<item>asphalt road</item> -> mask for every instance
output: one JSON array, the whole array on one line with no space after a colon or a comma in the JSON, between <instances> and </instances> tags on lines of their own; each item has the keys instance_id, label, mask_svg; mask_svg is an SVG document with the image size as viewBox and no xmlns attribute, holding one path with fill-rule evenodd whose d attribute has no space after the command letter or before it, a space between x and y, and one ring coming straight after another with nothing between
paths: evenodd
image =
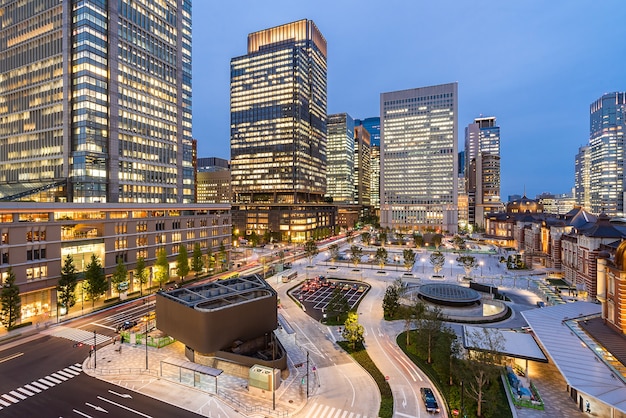
<instances>
[{"instance_id":1,"label":"asphalt road","mask_svg":"<svg viewBox=\"0 0 626 418\"><path fill-rule=\"evenodd\" d=\"M175 407L159 401L124 389L106 382L81 374L62 383L27 398L0 410L0 417L28 417L50 418L69 417L114 417L118 418L131 417L135 418L140 417L146 418L153 417L199 417L201 416Z\"/></svg>"}]
</instances>

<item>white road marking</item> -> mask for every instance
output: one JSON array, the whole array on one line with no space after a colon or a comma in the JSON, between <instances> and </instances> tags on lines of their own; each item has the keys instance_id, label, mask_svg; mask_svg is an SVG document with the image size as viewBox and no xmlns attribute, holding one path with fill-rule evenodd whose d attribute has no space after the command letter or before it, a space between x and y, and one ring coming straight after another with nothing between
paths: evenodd
<instances>
[{"instance_id":1,"label":"white road marking","mask_svg":"<svg viewBox=\"0 0 626 418\"><path fill-rule=\"evenodd\" d=\"M6 362L21 356L25 353L21 352L18 352L20 353L15 353L6 357L0 359L0 363Z\"/></svg>"},{"instance_id":2,"label":"white road marking","mask_svg":"<svg viewBox=\"0 0 626 418\"><path fill-rule=\"evenodd\" d=\"M142 416L146 418L154 418L149 415L145 414L141 412L125 406L123 405L100 396L96 397L101 400L111 404L127 410L136 414Z\"/></svg>"}]
</instances>

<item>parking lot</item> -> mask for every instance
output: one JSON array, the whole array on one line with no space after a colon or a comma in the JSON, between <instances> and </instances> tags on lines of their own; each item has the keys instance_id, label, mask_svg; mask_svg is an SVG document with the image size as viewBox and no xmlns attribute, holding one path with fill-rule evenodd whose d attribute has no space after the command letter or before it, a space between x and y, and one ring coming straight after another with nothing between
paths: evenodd
<instances>
[{"instance_id":1,"label":"parking lot","mask_svg":"<svg viewBox=\"0 0 626 418\"><path fill-rule=\"evenodd\" d=\"M344 295L349 305L350 309L354 309L362 297L366 294L370 287L367 283L351 280L332 278L327 278L323 276L319 276L305 281L293 289L289 291L289 294L298 300L306 308L306 312L312 317L317 320L322 319L330 300L337 289Z\"/></svg>"}]
</instances>

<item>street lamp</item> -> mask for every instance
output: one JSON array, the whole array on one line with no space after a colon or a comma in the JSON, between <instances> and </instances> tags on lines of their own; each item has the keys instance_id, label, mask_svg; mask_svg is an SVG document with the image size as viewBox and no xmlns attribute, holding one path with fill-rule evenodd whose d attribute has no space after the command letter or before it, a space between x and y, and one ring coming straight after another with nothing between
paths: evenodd
<instances>
[{"instance_id":1,"label":"street lamp","mask_svg":"<svg viewBox=\"0 0 626 418\"><path fill-rule=\"evenodd\" d=\"M145 346L145 358L146 370L148 370L148 318L144 316L143 320L145 323L145 342L144 340Z\"/></svg>"},{"instance_id":2,"label":"street lamp","mask_svg":"<svg viewBox=\"0 0 626 418\"><path fill-rule=\"evenodd\" d=\"M454 262L455 261L451 259L450 261L449 259L450 267L450 273L452 279L452 269Z\"/></svg>"},{"instance_id":3,"label":"street lamp","mask_svg":"<svg viewBox=\"0 0 626 418\"><path fill-rule=\"evenodd\" d=\"M484 264L483 260L480 260L479 263L481 271L481 278L483 275L483 264Z\"/></svg>"},{"instance_id":4,"label":"street lamp","mask_svg":"<svg viewBox=\"0 0 626 418\"><path fill-rule=\"evenodd\" d=\"M422 270L423 275L425 272L425 260L426 262L425 258L422 257L421 260L423 269Z\"/></svg>"}]
</instances>

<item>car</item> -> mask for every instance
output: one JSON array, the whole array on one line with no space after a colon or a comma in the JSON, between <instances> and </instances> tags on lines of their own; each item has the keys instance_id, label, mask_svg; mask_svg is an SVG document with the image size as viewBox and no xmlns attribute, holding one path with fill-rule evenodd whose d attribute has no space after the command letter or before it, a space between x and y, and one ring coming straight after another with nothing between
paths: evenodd
<instances>
[{"instance_id":1,"label":"car","mask_svg":"<svg viewBox=\"0 0 626 418\"><path fill-rule=\"evenodd\" d=\"M430 388L420 388L421 395L427 411L429 413L439 413L440 409L436 400L434 394Z\"/></svg>"},{"instance_id":2,"label":"car","mask_svg":"<svg viewBox=\"0 0 626 418\"><path fill-rule=\"evenodd\" d=\"M350 290L350 286L349 284L345 284L344 286L343 284L342 291L346 291Z\"/></svg>"},{"instance_id":3,"label":"car","mask_svg":"<svg viewBox=\"0 0 626 418\"><path fill-rule=\"evenodd\" d=\"M545 307L545 303L542 301L537 301L537 303L536 303L539 308L541 308Z\"/></svg>"},{"instance_id":4,"label":"car","mask_svg":"<svg viewBox=\"0 0 626 418\"><path fill-rule=\"evenodd\" d=\"M118 324L117 330L118 332L128 330L136 326L137 325L137 321L133 320L128 320L119 325Z\"/></svg>"},{"instance_id":5,"label":"car","mask_svg":"<svg viewBox=\"0 0 626 418\"><path fill-rule=\"evenodd\" d=\"M358 293L363 293L365 289L365 287L363 286L359 286L357 290Z\"/></svg>"}]
</instances>

